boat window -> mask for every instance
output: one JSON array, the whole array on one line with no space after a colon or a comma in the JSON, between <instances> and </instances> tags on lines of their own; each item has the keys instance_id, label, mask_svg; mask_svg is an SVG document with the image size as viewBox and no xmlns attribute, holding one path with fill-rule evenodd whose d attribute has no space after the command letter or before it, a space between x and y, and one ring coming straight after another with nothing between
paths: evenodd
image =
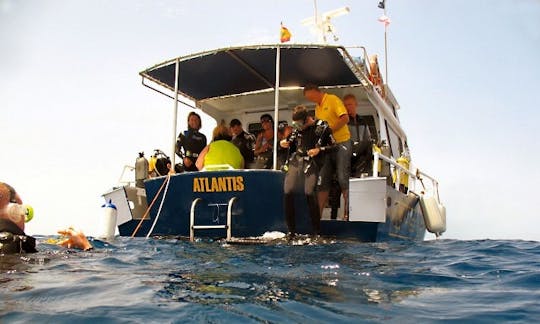
<instances>
[{"instance_id":1,"label":"boat window","mask_svg":"<svg viewBox=\"0 0 540 324\"><path fill-rule=\"evenodd\" d=\"M387 139L386 140L387 143L386 143L390 148L391 152L393 152L392 148L392 144L390 140L389 139L390 135L389 133L389 129L387 121L385 119L385 127Z\"/></svg>"},{"instance_id":2,"label":"boat window","mask_svg":"<svg viewBox=\"0 0 540 324\"><path fill-rule=\"evenodd\" d=\"M401 140L392 129L387 127L390 142L390 146L393 157L397 159L400 156L402 151L403 151L402 142Z\"/></svg>"},{"instance_id":3,"label":"boat window","mask_svg":"<svg viewBox=\"0 0 540 324\"><path fill-rule=\"evenodd\" d=\"M395 106L392 104L391 106L392 108L393 114L397 119L397 114Z\"/></svg>"},{"instance_id":4,"label":"boat window","mask_svg":"<svg viewBox=\"0 0 540 324\"><path fill-rule=\"evenodd\" d=\"M376 126L374 117L371 115L361 115L360 117L365 121L368 126L369 130L371 134L372 139L376 141L374 142L378 142L378 134Z\"/></svg>"}]
</instances>

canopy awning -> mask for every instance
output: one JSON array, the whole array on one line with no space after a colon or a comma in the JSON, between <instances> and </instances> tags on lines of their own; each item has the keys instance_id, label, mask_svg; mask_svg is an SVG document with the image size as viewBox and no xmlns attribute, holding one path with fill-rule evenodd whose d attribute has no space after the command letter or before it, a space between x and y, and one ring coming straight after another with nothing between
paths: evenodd
<instances>
[{"instance_id":1,"label":"canopy awning","mask_svg":"<svg viewBox=\"0 0 540 324\"><path fill-rule=\"evenodd\" d=\"M273 45L227 48L173 59L144 70L139 74L144 78L157 83L174 92L175 87L175 65L179 60L179 94L197 101L207 100L212 98L232 96L275 88L276 64L276 49L280 47L280 88L302 86L308 83L314 83L323 87L330 87L360 84L361 72L356 71L351 57L343 47L320 45Z\"/></svg>"}]
</instances>

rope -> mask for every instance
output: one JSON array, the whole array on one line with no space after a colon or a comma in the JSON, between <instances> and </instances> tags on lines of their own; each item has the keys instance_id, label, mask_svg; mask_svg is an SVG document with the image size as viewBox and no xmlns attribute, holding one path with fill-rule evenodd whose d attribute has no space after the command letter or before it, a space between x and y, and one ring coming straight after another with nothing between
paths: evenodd
<instances>
[{"instance_id":1,"label":"rope","mask_svg":"<svg viewBox=\"0 0 540 324\"><path fill-rule=\"evenodd\" d=\"M161 202L159 207L158 212L154 221L147 235L146 234L146 238L150 238L149 237L153 231L154 228L158 220L161 213L162 209L166 196L170 182L170 178L171 174L170 172L167 177L167 181Z\"/></svg>"},{"instance_id":2,"label":"rope","mask_svg":"<svg viewBox=\"0 0 540 324\"><path fill-rule=\"evenodd\" d=\"M167 177L161 186L156 195L151 203L148 207L131 236L131 238L133 238L141 227L142 223L148 215L151 209L159 196L159 195L167 183L168 183L169 179L170 176L167 176Z\"/></svg>"},{"instance_id":3,"label":"rope","mask_svg":"<svg viewBox=\"0 0 540 324\"><path fill-rule=\"evenodd\" d=\"M422 193L423 195L427 191L426 187L420 174L420 170L418 168L417 171L417 175L416 173L417 178L420 182L424 190Z\"/></svg>"}]
</instances>

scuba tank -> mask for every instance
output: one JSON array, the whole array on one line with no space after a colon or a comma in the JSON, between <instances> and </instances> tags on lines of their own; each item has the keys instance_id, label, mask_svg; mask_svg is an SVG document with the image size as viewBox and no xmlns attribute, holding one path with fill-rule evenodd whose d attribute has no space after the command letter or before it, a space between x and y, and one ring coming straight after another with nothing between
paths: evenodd
<instances>
[{"instance_id":1,"label":"scuba tank","mask_svg":"<svg viewBox=\"0 0 540 324\"><path fill-rule=\"evenodd\" d=\"M136 160L135 165L135 177L136 187L144 188L144 180L148 178L149 164L145 157L144 156L144 152L139 152L139 156Z\"/></svg>"},{"instance_id":2,"label":"scuba tank","mask_svg":"<svg viewBox=\"0 0 540 324\"><path fill-rule=\"evenodd\" d=\"M382 154L382 152L381 148L377 144L373 144L372 147L372 149L373 153L377 153ZM378 163L377 168L379 175L382 171L382 160L379 160Z\"/></svg>"},{"instance_id":3,"label":"scuba tank","mask_svg":"<svg viewBox=\"0 0 540 324\"><path fill-rule=\"evenodd\" d=\"M154 177L157 175L155 169L156 169L157 157L156 155L152 155L150 158L149 162L149 166L148 170L149 174L149 177Z\"/></svg>"},{"instance_id":4,"label":"scuba tank","mask_svg":"<svg viewBox=\"0 0 540 324\"><path fill-rule=\"evenodd\" d=\"M381 169L380 176L388 178L387 179L387 185L392 187L393 183L391 176L390 164L385 162L383 163L382 164ZM391 149L387 142L383 139L380 146L382 154L383 155L387 157L391 157L392 156Z\"/></svg>"},{"instance_id":5,"label":"scuba tank","mask_svg":"<svg viewBox=\"0 0 540 324\"><path fill-rule=\"evenodd\" d=\"M400 174L400 185L399 183L400 189L404 192L406 192L408 188L409 180L409 175L406 173L400 170L395 169L392 176L394 183L397 181L397 172L401 173ZM407 170L409 170L410 162L404 151L402 154L396 161L398 164Z\"/></svg>"},{"instance_id":6,"label":"scuba tank","mask_svg":"<svg viewBox=\"0 0 540 324\"><path fill-rule=\"evenodd\" d=\"M104 208L104 215L102 231L100 237L108 240L112 240L115 235L117 219L117 209L110 199L106 204L102 205L102 208Z\"/></svg>"},{"instance_id":7,"label":"scuba tank","mask_svg":"<svg viewBox=\"0 0 540 324\"><path fill-rule=\"evenodd\" d=\"M154 150L154 155L156 159L155 168L155 172L157 176L164 176L168 174L169 172L169 168L168 164L172 163L171 162L169 157L162 151L158 149Z\"/></svg>"}]
</instances>

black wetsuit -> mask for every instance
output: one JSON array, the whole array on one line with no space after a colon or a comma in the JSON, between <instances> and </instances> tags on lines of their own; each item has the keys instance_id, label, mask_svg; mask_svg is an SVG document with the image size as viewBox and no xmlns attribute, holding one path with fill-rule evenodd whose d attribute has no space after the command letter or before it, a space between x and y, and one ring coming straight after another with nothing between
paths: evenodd
<instances>
[{"instance_id":1,"label":"black wetsuit","mask_svg":"<svg viewBox=\"0 0 540 324\"><path fill-rule=\"evenodd\" d=\"M234 136L231 142L238 147L244 159L245 165L247 165L254 162L254 146L256 139L252 134L243 131L236 136Z\"/></svg>"},{"instance_id":2,"label":"black wetsuit","mask_svg":"<svg viewBox=\"0 0 540 324\"><path fill-rule=\"evenodd\" d=\"M33 253L38 251L35 248L36 243L34 238L25 234L17 225L9 220L4 219L0 219L0 253L6 254L21 253Z\"/></svg>"},{"instance_id":3,"label":"black wetsuit","mask_svg":"<svg viewBox=\"0 0 540 324\"><path fill-rule=\"evenodd\" d=\"M205 135L196 130L190 128L186 131L178 135L176 146L176 154L182 158L186 157L192 161L192 165L190 167L184 166L186 171L198 171L195 165L195 163L201 151L205 148L207 144L207 140Z\"/></svg>"},{"instance_id":4,"label":"black wetsuit","mask_svg":"<svg viewBox=\"0 0 540 324\"><path fill-rule=\"evenodd\" d=\"M296 230L295 212L294 203L294 193L299 190L302 185L307 202L312 225L313 234L320 234L320 212L315 191L318 176L324 160L324 155L333 147L334 141L331 130L327 123L322 121L317 121L317 123L309 126L302 131L294 132L287 138L290 143L290 152L293 152L288 161L288 170L284 182L284 202L286 221L290 233L294 234ZM317 147L321 148L320 154L312 158L307 155L307 151Z\"/></svg>"},{"instance_id":5,"label":"black wetsuit","mask_svg":"<svg viewBox=\"0 0 540 324\"><path fill-rule=\"evenodd\" d=\"M367 124L360 115L350 116L349 114L349 121L348 125L351 136L352 144L351 167L351 175L358 178L363 173L368 173L371 171L372 149L372 138L371 133Z\"/></svg>"}]
</instances>

